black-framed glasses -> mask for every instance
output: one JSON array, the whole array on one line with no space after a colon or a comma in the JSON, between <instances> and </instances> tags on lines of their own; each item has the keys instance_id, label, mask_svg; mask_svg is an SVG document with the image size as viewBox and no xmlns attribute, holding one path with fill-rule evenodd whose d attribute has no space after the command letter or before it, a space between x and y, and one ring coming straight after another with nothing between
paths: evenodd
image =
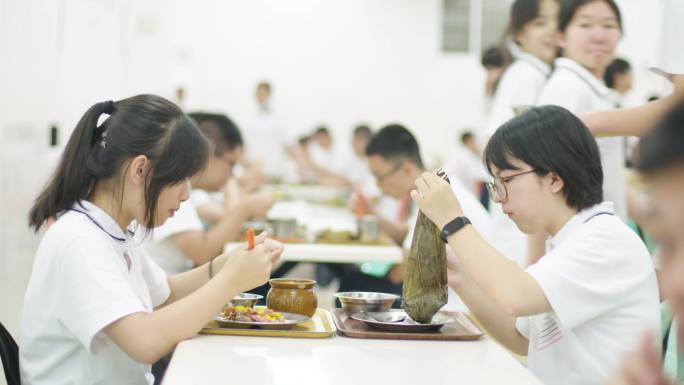
<instances>
[{"instance_id":1,"label":"black-framed glasses","mask_svg":"<svg viewBox=\"0 0 684 385\"><path fill-rule=\"evenodd\" d=\"M397 162L392 168L392 169L381 175L375 175L376 180L378 184L391 175L397 172L401 167L403 162Z\"/></svg>"},{"instance_id":2,"label":"black-framed glasses","mask_svg":"<svg viewBox=\"0 0 684 385\"><path fill-rule=\"evenodd\" d=\"M511 175L501 178L495 177L492 181L484 183L486 186L489 192L492 197L496 196L501 200L507 200L508 194L506 184L513 180L515 178L522 175L539 172L540 171L536 169L531 169L533 170L526 171Z\"/></svg>"}]
</instances>

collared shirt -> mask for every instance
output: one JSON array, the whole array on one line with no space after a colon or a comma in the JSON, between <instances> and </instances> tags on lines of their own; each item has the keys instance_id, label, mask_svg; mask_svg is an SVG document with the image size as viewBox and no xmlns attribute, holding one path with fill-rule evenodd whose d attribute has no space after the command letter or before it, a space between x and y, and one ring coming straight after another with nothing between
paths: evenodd
<instances>
[{"instance_id":1,"label":"collared shirt","mask_svg":"<svg viewBox=\"0 0 684 385\"><path fill-rule=\"evenodd\" d=\"M513 106L524 105L532 106L537 104L538 99L551 72L550 66L534 56L518 50L516 54L516 61L506 69L500 80L495 93L490 120L489 120L487 132L490 136L495 132L498 127L510 119L514 116Z\"/></svg>"},{"instance_id":2,"label":"collared shirt","mask_svg":"<svg viewBox=\"0 0 684 385\"><path fill-rule=\"evenodd\" d=\"M550 312L516 319L516 328L529 340L528 355L528 368L545 384L563 385L600 384L617 368L624 354L635 347L645 330L658 331L660 327L658 289L653 265L647 250L637 235L615 216L612 203L605 202L577 213L548 241L548 253L525 271L538 282L552 308Z\"/></svg>"},{"instance_id":3,"label":"collared shirt","mask_svg":"<svg viewBox=\"0 0 684 385\"><path fill-rule=\"evenodd\" d=\"M684 10L684 2L681 0L662 0L662 20L660 34L657 44L654 62L651 69L655 72L668 78L668 79L675 75L684 75L684 49L682 49L682 37L684 37Z\"/></svg>"},{"instance_id":4,"label":"collared shirt","mask_svg":"<svg viewBox=\"0 0 684 385\"><path fill-rule=\"evenodd\" d=\"M616 107L617 99L617 94L606 87L602 80L598 79L584 67L575 61L565 58L558 58L555 62L555 70L549 79L538 101L538 105L557 105L565 108L578 116L584 113L588 112L612 109ZM600 152L604 179L603 184L604 200L614 202L616 212L623 220L627 220L626 195L624 164L625 155L622 138L618 137L598 138L597 142Z\"/></svg>"},{"instance_id":5,"label":"collared shirt","mask_svg":"<svg viewBox=\"0 0 684 385\"><path fill-rule=\"evenodd\" d=\"M170 291L166 274L152 262L128 232L124 232L110 216L91 202L83 201L60 216L44 235L37 251L25 298L20 335L20 363L22 384L152 384L154 379L148 366L135 361L123 352L102 330L111 323L128 315L139 312L150 313L170 296Z\"/></svg>"},{"instance_id":6,"label":"collared shirt","mask_svg":"<svg viewBox=\"0 0 684 385\"><path fill-rule=\"evenodd\" d=\"M171 238L171 236L185 232L200 231L204 231L204 227L194 204L192 200L188 200L181 203L173 217L167 219L165 223L153 230L151 237L140 236L136 237L139 242L144 244L145 250L162 269L169 275L174 275L189 270L193 267L193 263L178 247Z\"/></svg>"}]
</instances>

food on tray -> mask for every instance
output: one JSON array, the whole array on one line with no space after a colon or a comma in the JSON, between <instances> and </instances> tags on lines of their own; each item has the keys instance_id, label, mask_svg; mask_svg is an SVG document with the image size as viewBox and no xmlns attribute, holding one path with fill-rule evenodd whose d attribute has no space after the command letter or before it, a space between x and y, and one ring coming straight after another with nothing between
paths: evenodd
<instances>
[{"instance_id":1,"label":"food on tray","mask_svg":"<svg viewBox=\"0 0 684 385\"><path fill-rule=\"evenodd\" d=\"M403 285L403 308L410 317L417 322L425 324L430 323L434 315L447 301L447 282L446 253L445 246L440 237L440 230L423 213L419 211L410 251L406 266L406 273ZM436 174L448 181L447 176L440 171Z\"/></svg>"},{"instance_id":2,"label":"food on tray","mask_svg":"<svg viewBox=\"0 0 684 385\"><path fill-rule=\"evenodd\" d=\"M353 240L353 235L351 231L341 231L331 230L327 229L329 230L324 230L320 232L317 238L319 242L327 243L346 242Z\"/></svg>"},{"instance_id":3,"label":"food on tray","mask_svg":"<svg viewBox=\"0 0 684 385\"><path fill-rule=\"evenodd\" d=\"M266 308L252 308L241 306L226 306L219 315L226 320L244 322L264 322L279 323L287 321L282 314L274 311L274 310Z\"/></svg>"}]
</instances>

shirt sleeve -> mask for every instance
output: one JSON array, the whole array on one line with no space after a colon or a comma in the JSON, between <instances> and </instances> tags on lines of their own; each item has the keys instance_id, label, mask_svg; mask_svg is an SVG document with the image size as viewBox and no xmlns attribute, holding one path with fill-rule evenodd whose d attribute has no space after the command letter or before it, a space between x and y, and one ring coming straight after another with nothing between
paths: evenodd
<instances>
[{"instance_id":1,"label":"shirt sleeve","mask_svg":"<svg viewBox=\"0 0 684 385\"><path fill-rule=\"evenodd\" d=\"M653 65L651 69L655 72L668 78L674 75L684 75L684 49L682 49L682 42L684 39L684 12L684 2L680 0L663 0L662 5L662 20L660 33L660 37L657 42L655 57Z\"/></svg>"},{"instance_id":2,"label":"shirt sleeve","mask_svg":"<svg viewBox=\"0 0 684 385\"><path fill-rule=\"evenodd\" d=\"M153 234L153 239L156 241L160 241L176 234L191 231L203 231L204 229L196 209L190 200L181 203L178 211L162 225L154 229Z\"/></svg>"},{"instance_id":3,"label":"shirt sleeve","mask_svg":"<svg viewBox=\"0 0 684 385\"><path fill-rule=\"evenodd\" d=\"M60 291L57 319L88 349L92 352L93 337L105 327L113 322L130 314L146 311L143 304L127 280L128 271L122 256L109 245L96 238L80 238L73 241L65 249L58 273L65 278L61 280L61 287L55 289Z\"/></svg>"},{"instance_id":4,"label":"shirt sleeve","mask_svg":"<svg viewBox=\"0 0 684 385\"><path fill-rule=\"evenodd\" d=\"M596 217L590 224L572 234L558 246L526 270L539 284L564 329L569 330L609 311L619 304L624 293L636 289L632 285L639 282L640 271L627 270L635 265L625 259L636 258L635 253L630 253L628 249L633 244L625 239L622 245L617 245L617 238L612 234L616 228Z\"/></svg>"},{"instance_id":5,"label":"shirt sleeve","mask_svg":"<svg viewBox=\"0 0 684 385\"><path fill-rule=\"evenodd\" d=\"M512 107L516 105L535 105L539 96L540 85L530 83L534 83L534 79L525 71L524 64L520 63L514 63L504 74L497 88L492 107L491 119L488 124L488 133L491 135L503 124L514 117L514 112Z\"/></svg>"},{"instance_id":6,"label":"shirt sleeve","mask_svg":"<svg viewBox=\"0 0 684 385\"><path fill-rule=\"evenodd\" d=\"M529 317L518 317L516 320L515 326L519 333L523 336L529 340L530 339L529 335L530 335Z\"/></svg>"},{"instance_id":7,"label":"shirt sleeve","mask_svg":"<svg viewBox=\"0 0 684 385\"><path fill-rule=\"evenodd\" d=\"M554 105L566 108L569 111L576 114L588 110L586 105L587 101L583 99L582 94L577 88L577 84L573 83L570 83L552 78L544 88L539 98L537 105Z\"/></svg>"}]
</instances>

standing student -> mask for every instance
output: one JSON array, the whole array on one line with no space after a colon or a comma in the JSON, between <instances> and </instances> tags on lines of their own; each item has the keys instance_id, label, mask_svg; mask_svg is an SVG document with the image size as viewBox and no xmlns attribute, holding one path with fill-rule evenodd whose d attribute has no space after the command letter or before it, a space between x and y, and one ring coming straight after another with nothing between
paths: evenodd
<instances>
[{"instance_id":1,"label":"standing student","mask_svg":"<svg viewBox=\"0 0 684 385\"><path fill-rule=\"evenodd\" d=\"M558 44L562 51L562 57L555 60L555 70L546 85L538 101L539 105L551 104L561 106L578 115L588 112L615 108L617 100L615 93L607 88L603 80L605 70L613 60L616 47L622 35L621 14L614 0L566 0L561 5L558 28L559 32ZM623 220L627 218L624 166L624 151L621 139L617 138L598 139L604 178L603 190L606 200L614 203L616 212Z\"/></svg>"},{"instance_id":2,"label":"standing student","mask_svg":"<svg viewBox=\"0 0 684 385\"><path fill-rule=\"evenodd\" d=\"M30 211L29 224L37 230L50 218L57 218L45 233L37 251L25 298L21 328L20 368L23 384L153 384L150 365L171 351L177 343L196 334L236 294L261 284L268 279L272 264L282 252L282 245L261 235L257 248L248 252L244 246L185 273L169 277L154 263L132 236L132 231L141 231L135 222L151 229L164 223L189 196L188 179L203 169L208 157L209 144L193 122L173 103L155 95L140 95L114 102L110 101L94 104L83 116L72 134L56 171Z\"/></svg>"},{"instance_id":3,"label":"standing student","mask_svg":"<svg viewBox=\"0 0 684 385\"><path fill-rule=\"evenodd\" d=\"M287 128L272 106L272 87L269 82L263 81L258 83L255 90L256 110L253 117L249 120L245 133L247 156L254 164L249 166L259 169L268 180L282 180L288 153L292 144L288 137Z\"/></svg>"},{"instance_id":4,"label":"standing student","mask_svg":"<svg viewBox=\"0 0 684 385\"><path fill-rule=\"evenodd\" d=\"M659 330L658 290L652 261L643 243L615 214L612 203L602 200L602 169L597 145L590 133L577 117L559 106L535 107L501 126L490 140L485 150L485 163L494 180L488 185L495 201L502 204L503 210L524 233L549 233L551 248L537 263L524 270L491 247L470 223L449 185L434 175L426 173L416 180L411 196L421 209L442 231L443 236L458 259L450 258L450 284L490 334L515 353L528 356L527 367L545 384L561 385L600 384L617 366L622 355L635 344L644 330Z\"/></svg>"},{"instance_id":5,"label":"standing student","mask_svg":"<svg viewBox=\"0 0 684 385\"><path fill-rule=\"evenodd\" d=\"M595 136L643 136L651 129L679 102L684 99L684 52L681 48L681 43L684 38L684 2L677 0L661 0L662 12L660 36L656 42L656 54L651 70L667 78L672 84L672 93L662 98L657 98L644 105L620 110L612 110L588 113L582 115L582 119Z\"/></svg>"},{"instance_id":6,"label":"standing student","mask_svg":"<svg viewBox=\"0 0 684 385\"><path fill-rule=\"evenodd\" d=\"M514 116L514 107L535 105L551 72L551 67L557 51L556 40L557 20L559 6L557 0L517 0L511 8L507 39L508 48L515 61L505 70L498 87L494 99L492 112L488 126L488 135L491 136L498 127ZM496 237L494 241L497 249L507 251L507 255L524 267L527 254L527 238L501 210L498 205L490 205Z\"/></svg>"},{"instance_id":7,"label":"standing student","mask_svg":"<svg viewBox=\"0 0 684 385\"><path fill-rule=\"evenodd\" d=\"M557 0L516 0L511 7L510 18L506 42L514 61L505 70L498 84L494 98L492 112L488 126L489 136L502 124L514 116L513 107L520 105L525 106L535 105L551 72L551 66L556 55L556 35L559 4Z\"/></svg>"}]
</instances>

